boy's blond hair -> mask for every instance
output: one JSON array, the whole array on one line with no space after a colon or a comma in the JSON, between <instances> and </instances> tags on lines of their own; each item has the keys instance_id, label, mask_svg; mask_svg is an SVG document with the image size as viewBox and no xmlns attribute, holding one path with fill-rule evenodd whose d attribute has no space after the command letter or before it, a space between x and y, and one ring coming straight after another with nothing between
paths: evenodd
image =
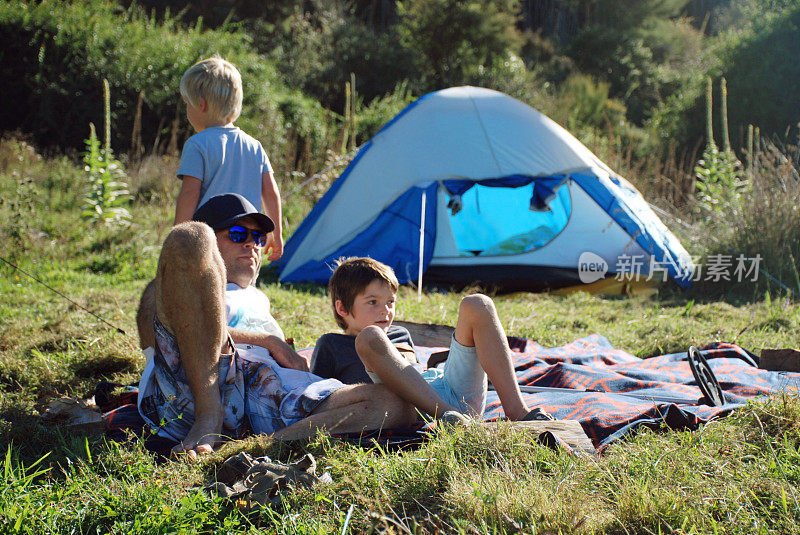
<instances>
[{"instance_id":1,"label":"boy's blond hair","mask_svg":"<svg viewBox=\"0 0 800 535\"><path fill-rule=\"evenodd\" d=\"M345 321L336 310L336 301L340 300L345 310L349 313L357 296L364 291L369 284L375 280L381 280L389 286L392 292L396 293L399 287L398 281L392 268L380 262L368 257L339 258L336 262L336 268L329 282L328 288L334 315L336 322L345 331L348 327Z\"/></svg>"},{"instance_id":2,"label":"boy's blond hair","mask_svg":"<svg viewBox=\"0 0 800 535\"><path fill-rule=\"evenodd\" d=\"M243 95L241 76L237 68L231 63L217 56L198 61L184 73L180 83L180 92L183 98L197 108L202 98L207 102L209 117L213 120L226 124L237 119L241 111Z\"/></svg>"}]
</instances>

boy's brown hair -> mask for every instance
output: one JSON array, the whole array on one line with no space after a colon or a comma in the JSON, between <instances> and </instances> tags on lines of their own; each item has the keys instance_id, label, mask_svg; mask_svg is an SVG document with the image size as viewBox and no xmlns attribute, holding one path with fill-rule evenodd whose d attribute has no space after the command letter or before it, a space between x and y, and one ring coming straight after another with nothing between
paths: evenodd
<instances>
[{"instance_id":1,"label":"boy's brown hair","mask_svg":"<svg viewBox=\"0 0 800 535\"><path fill-rule=\"evenodd\" d=\"M395 294L400 286L392 268L380 262L368 257L349 257L336 260L336 268L330 279L328 287L335 320L342 329L347 330L347 325L345 321L336 310L336 300L340 301L346 311L350 311L357 296L364 291L369 284L376 279L385 282Z\"/></svg>"}]
</instances>

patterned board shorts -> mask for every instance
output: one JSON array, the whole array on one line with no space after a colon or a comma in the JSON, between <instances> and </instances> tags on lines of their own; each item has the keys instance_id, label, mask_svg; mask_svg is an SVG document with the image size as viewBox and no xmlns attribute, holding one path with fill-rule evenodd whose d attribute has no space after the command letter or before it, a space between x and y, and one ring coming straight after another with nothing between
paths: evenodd
<instances>
[{"instance_id":1,"label":"patterned board shorts","mask_svg":"<svg viewBox=\"0 0 800 535\"><path fill-rule=\"evenodd\" d=\"M306 417L333 392L346 385L334 379L323 379L308 372L287 369L279 366L264 348L246 345L237 345L234 354L221 354L219 361L219 386L224 410L223 435L232 438L240 438L250 432L271 434ZM181 361L176 339L155 317L154 323L156 342L144 371L139 386L139 410L142 416L160 436L178 441L185 437L194 423L194 402Z\"/></svg>"}]
</instances>

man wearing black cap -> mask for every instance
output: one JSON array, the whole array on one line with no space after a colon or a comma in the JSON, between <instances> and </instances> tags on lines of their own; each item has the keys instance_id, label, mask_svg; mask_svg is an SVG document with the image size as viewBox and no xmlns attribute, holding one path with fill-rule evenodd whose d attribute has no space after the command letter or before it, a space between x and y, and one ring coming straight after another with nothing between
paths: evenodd
<instances>
[{"instance_id":1,"label":"man wearing black cap","mask_svg":"<svg viewBox=\"0 0 800 535\"><path fill-rule=\"evenodd\" d=\"M149 358L140 383L139 412L163 436L180 442L173 451L195 454L211 452L221 437L237 438L250 431L287 439L310 436L320 429L343 432L407 425L416 420L414 409L381 385L345 385L333 379L323 379L309 373L306 363L283 339L283 333L271 317L267 297L252 286L257 275L261 251L267 234L274 228L273 222L239 194L214 196L196 211L191 222L175 226L164 241L155 280L145 289L137 318L141 344Z\"/></svg>"}]
</instances>

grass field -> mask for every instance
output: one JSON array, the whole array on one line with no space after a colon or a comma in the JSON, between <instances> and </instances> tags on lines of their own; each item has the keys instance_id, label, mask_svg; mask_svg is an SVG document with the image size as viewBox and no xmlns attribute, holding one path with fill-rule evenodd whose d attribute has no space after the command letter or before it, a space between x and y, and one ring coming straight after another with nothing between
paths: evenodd
<instances>
[{"instance_id":1,"label":"grass field","mask_svg":"<svg viewBox=\"0 0 800 535\"><path fill-rule=\"evenodd\" d=\"M608 449L602 458L584 458L546 449L526 434L504 427L498 433L458 430L443 431L417 450L402 452L360 449L321 437L304 443L284 444L257 437L225 448L207 462L195 466L180 462L158 463L137 440L120 445L96 436L44 425L39 415L47 403L60 396L83 397L102 380L135 383L144 363L136 341L134 315L141 289L153 274L161 240L169 229L175 185L157 177L132 176L133 190L140 192L132 207L133 225L122 231L90 227L80 220L81 176L75 164L64 158L42 159L20 143L5 141L0 151L0 234L6 244L2 257L72 299L73 304L6 263L0 261L0 533L341 533L350 505L354 506L347 531L402 533L797 533L800 529L800 399L782 394L769 402L755 404L695 432L647 431ZM758 290L712 293L698 290L686 293L667 288L652 298L602 298L579 293L565 297L529 294L496 296L497 307L508 334L532 338L546 346L560 345L590 333L602 333L617 347L644 358L718 340L738 343L758 354L763 347L800 347L800 308L794 301ZM241 449L287 461L311 451L334 484L288 493L280 506L253 513L209 496L200 488L224 458ZM319 335L335 328L324 289L314 286L290 287L265 279L262 289L270 296L277 320L300 347L311 346ZM419 302L413 289L400 291L398 319L453 324L461 294L425 293ZM80 308L87 308L127 334L112 329Z\"/></svg>"}]
</instances>

